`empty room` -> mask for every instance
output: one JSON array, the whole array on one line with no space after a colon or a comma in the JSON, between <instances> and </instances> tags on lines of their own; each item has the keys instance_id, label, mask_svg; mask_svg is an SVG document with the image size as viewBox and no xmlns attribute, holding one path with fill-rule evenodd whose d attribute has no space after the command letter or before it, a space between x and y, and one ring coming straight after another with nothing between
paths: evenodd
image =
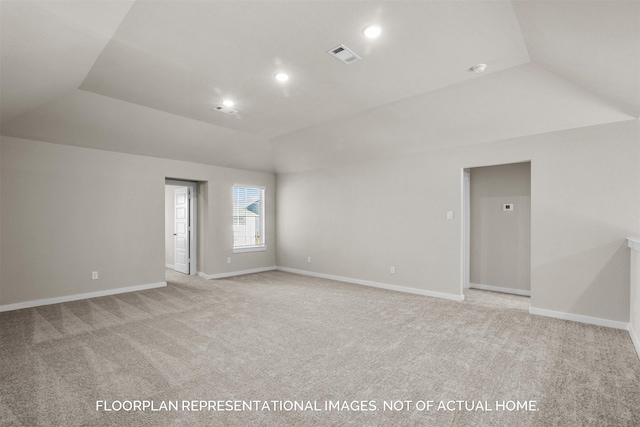
<instances>
[{"instance_id":1,"label":"empty room","mask_svg":"<svg viewBox=\"0 0 640 427\"><path fill-rule=\"evenodd\" d=\"M412 425L437 426L640 426L640 0L308 1L1 0L0 9L0 426Z\"/></svg>"}]
</instances>

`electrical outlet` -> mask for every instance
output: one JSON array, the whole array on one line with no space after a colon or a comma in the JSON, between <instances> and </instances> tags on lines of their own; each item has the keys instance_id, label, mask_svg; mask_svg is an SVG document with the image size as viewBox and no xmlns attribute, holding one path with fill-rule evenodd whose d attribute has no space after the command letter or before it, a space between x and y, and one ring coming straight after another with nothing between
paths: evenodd
<instances>
[{"instance_id":1,"label":"electrical outlet","mask_svg":"<svg viewBox=\"0 0 640 427\"><path fill-rule=\"evenodd\" d=\"M454 212L452 211L447 211L447 216L446 214L447 220L453 220L454 218Z\"/></svg>"},{"instance_id":2,"label":"electrical outlet","mask_svg":"<svg viewBox=\"0 0 640 427\"><path fill-rule=\"evenodd\" d=\"M93 271L95 272L92 272L92 280L98 280L99 276L98 272L97 271Z\"/></svg>"},{"instance_id":3,"label":"electrical outlet","mask_svg":"<svg viewBox=\"0 0 640 427\"><path fill-rule=\"evenodd\" d=\"M231 262L231 257L227 257L227 264L230 264Z\"/></svg>"},{"instance_id":4,"label":"electrical outlet","mask_svg":"<svg viewBox=\"0 0 640 427\"><path fill-rule=\"evenodd\" d=\"M310 255L307 259L307 262L310 263L312 262L311 259Z\"/></svg>"},{"instance_id":5,"label":"electrical outlet","mask_svg":"<svg viewBox=\"0 0 640 427\"><path fill-rule=\"evenodd\" d=\"M396 273L396 269L395 266L391 266L390 269L390 274L394 274Z\"/></svg>"}]
</instances>

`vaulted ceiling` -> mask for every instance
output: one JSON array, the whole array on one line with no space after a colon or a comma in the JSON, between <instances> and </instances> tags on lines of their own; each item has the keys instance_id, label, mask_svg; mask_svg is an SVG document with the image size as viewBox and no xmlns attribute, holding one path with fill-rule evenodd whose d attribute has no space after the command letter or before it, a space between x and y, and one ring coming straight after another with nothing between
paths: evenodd
<instances>
[{"instance_id":1,"label":"vaulted ceiling","mask_svg":"<svg viewBox=\"0 0 640 427\"><path fill-rule=\"evenodd\" d=\"M475 143L640 118L640 1L166 1L97 1L1 1L0 131L4 135L93 148L270 172L295 172L370 158L426 151L435 148ZM342 43L362 57L360 61L345 65L326 53ZM373 40L363 37L362 28L373 22L383 26L382 36ZM225 99L233 99L237 113L231 116L213 109ZM285 84L273 79L276 72L286 71L291 77ZM470 68L480 62L488 65L483 74L473 73Z\"/></svg>"}]
</instances>

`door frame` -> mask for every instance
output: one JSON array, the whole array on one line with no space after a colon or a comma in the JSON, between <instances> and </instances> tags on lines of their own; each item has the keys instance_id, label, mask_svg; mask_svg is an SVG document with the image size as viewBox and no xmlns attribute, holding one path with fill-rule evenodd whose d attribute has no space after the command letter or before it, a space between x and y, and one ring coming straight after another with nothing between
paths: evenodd
<instances>
[{"instance_id":1,"label":"door frame","mask_svg":"<svg viewBox=\"0 0 640 427\"><path fill-rule=\"evenodd\" d=\"M176 186L189 187L190 191L189 214L190 229L189 232L190 245L189 250L189 275L197 275L197 262L198 256L197 252L198 244L197 240L198 232L197 203L197 196L198 182L192 181L187 181L169 178L165 178L165 186L169 185ZM175 253L175 247L174 249L174 255Z\"/></svg>"},{"instance_id":2,"label":"door frame","mask_svg":"<svg viewBox=\"0 0 640 427\"><path fill-rule=\"evenodd\" d=\"M470 231L470 168L462 168L461 173L462 190L461 209L461 218L462 240L461 283L461 294L464 294L464 289L468 289L470 286Z\"/></svg>"},{"instance_id":3,"label":"door frame","mask_svg":"<svg viewBox=\"0 0 640 427\"><path fill-rule=\"evenodd\" d=\"M464 296L464 290L470 288L470 259L471 255L470 240L471 228L470 223L471 197L470 174L472 168L483 167L497 166L520 163L529 163L531 166L531 209L533 209L534 197L533 178L534 174L533 159L524 159L526 160L510 161L500 163L478 164L461 168L461 264L461 269L460 292ZM533 297L534 288L533 281L530 281L530 292L528 296ZM531 222L530 227L533 227L533 216L531 216ZM529 256L533 257L533 250Z\"/></svg>"}]
</instances>

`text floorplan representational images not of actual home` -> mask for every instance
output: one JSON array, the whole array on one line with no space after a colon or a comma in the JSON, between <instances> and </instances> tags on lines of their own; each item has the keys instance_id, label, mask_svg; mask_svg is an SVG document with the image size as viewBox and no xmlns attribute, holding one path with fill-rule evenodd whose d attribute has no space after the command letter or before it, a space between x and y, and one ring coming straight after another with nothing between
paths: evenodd
<instances>
[{"instance_id":1,"label":"text floorplan representational images not of actual home","mask_svg":"<svg viewBox=\"0 0 640 427\"><path fill-rule=\"evenodd\" d=\"M525 426L640 426L640 0L230 1L1 0L0 5L0 426L264 425Z\"/></svg>"}]
</instances>

